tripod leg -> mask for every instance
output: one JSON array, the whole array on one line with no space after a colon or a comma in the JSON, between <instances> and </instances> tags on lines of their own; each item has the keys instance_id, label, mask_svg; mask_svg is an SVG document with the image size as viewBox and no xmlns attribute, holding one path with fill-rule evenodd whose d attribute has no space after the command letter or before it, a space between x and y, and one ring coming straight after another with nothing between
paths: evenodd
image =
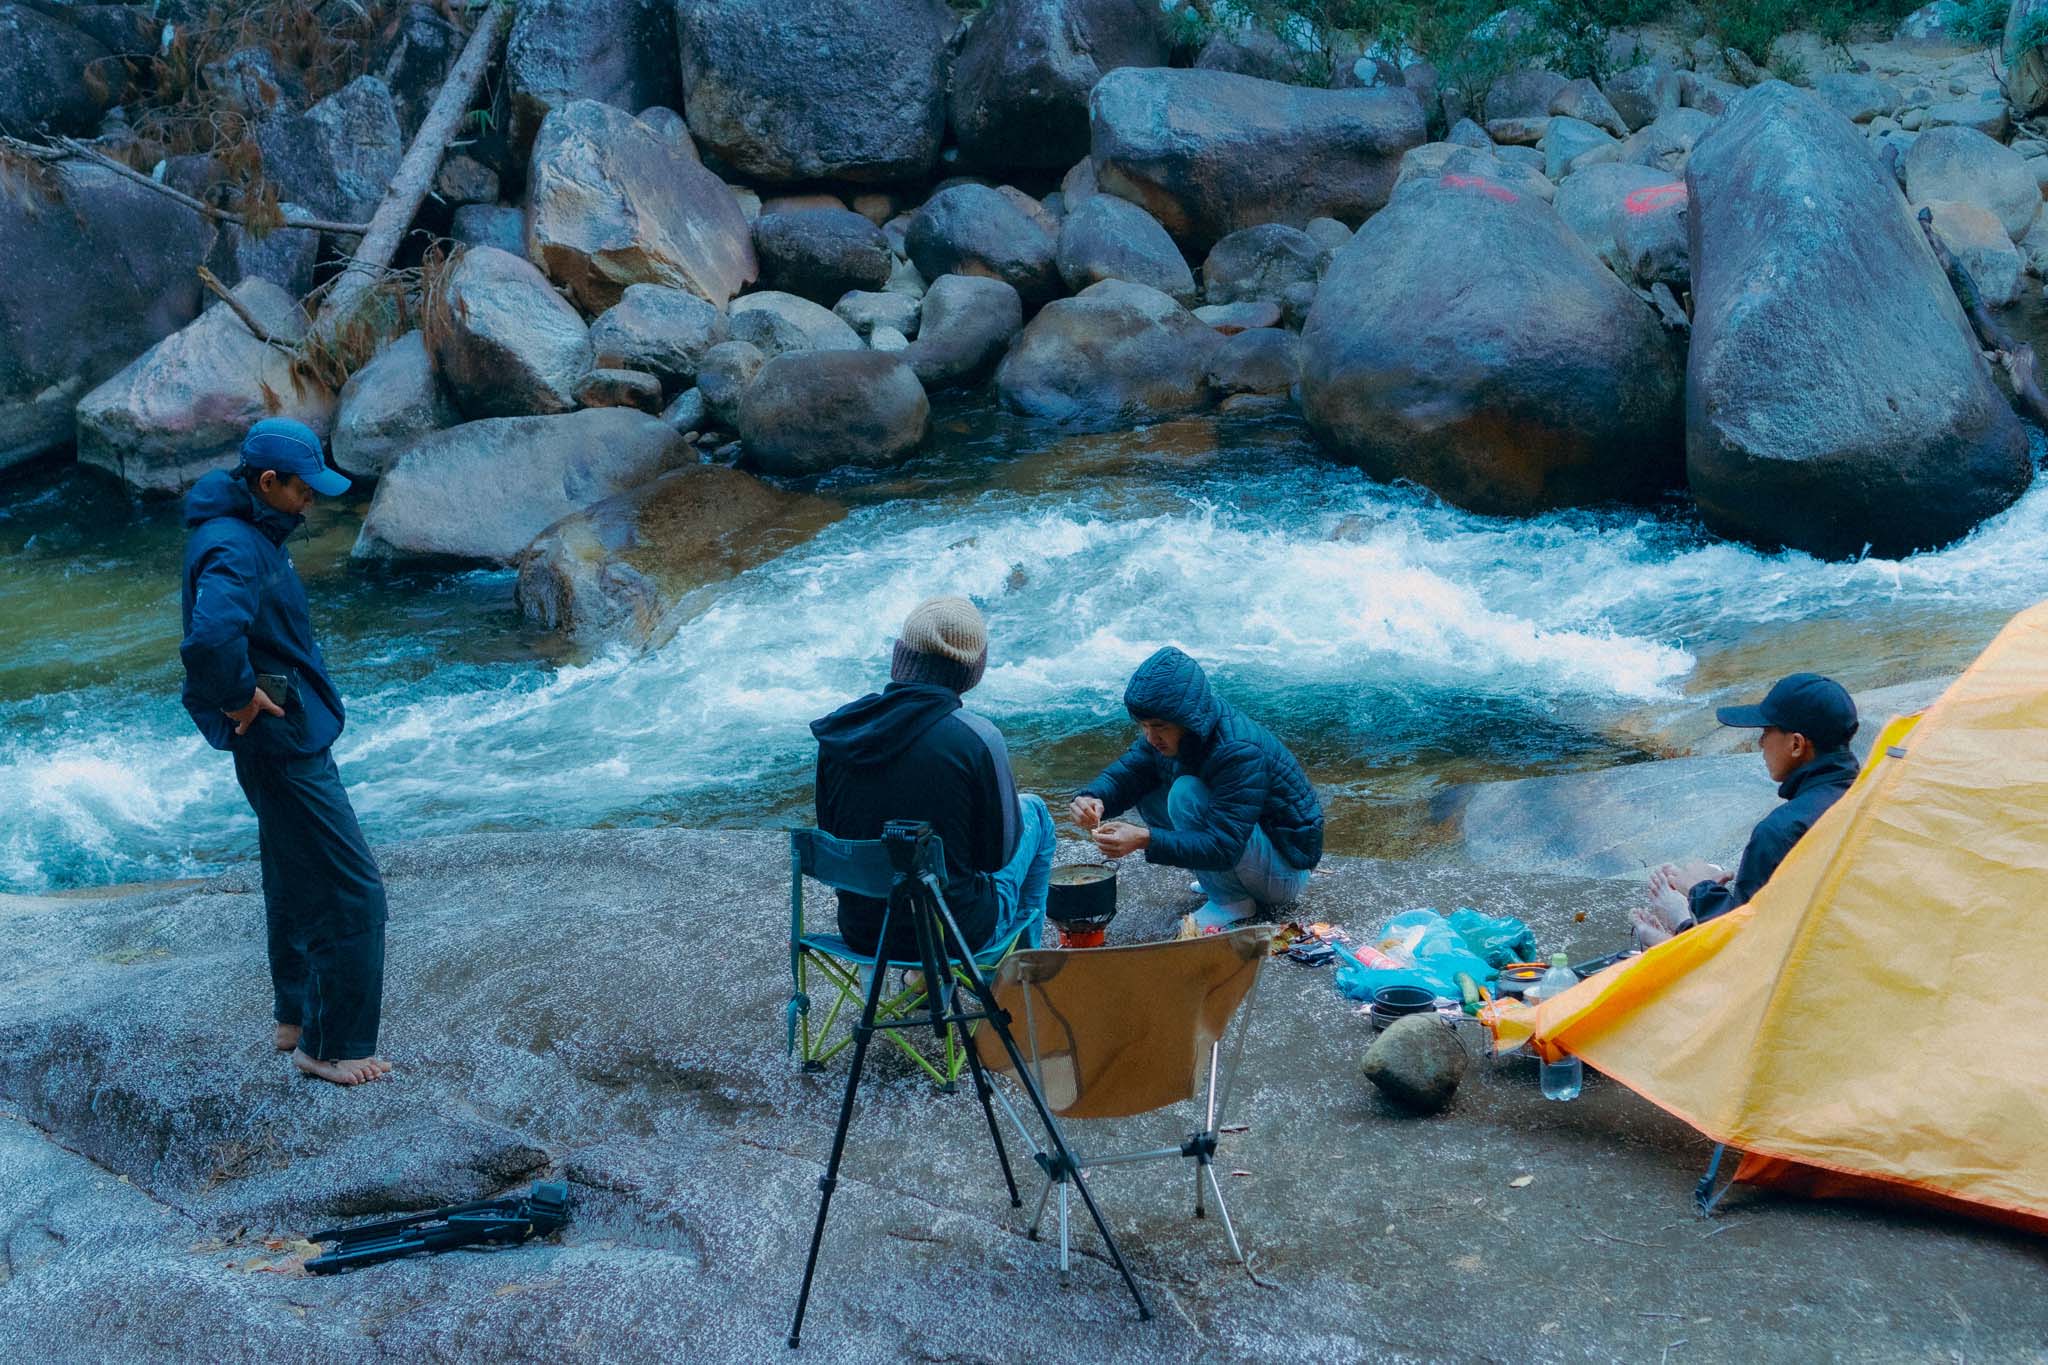
<instances>
[{"instance_id":1,"label":"tripod leg","mask_svg":"<svg viewBox=\"0 0 2048 1365\"><path fill-rule=\"evenodd\" d=\"M826 1172L819 1182L821 1196L816 1223L811 1241L798 1302L788 1340L790 1349L797 1349L832 1198L843 1156L868 1047L873 1036L875 1020L887 973L879 962L872 976L862 1016L855 1028L854 1050ZM885 910L882 935L886 941L887 915Z\"/></svg>"},{"instance_id":2,"label":"tripod leg","mask_svg":"<svg viewBox=\"0 0 2048 1365\"><path fill-rule=\"evenodd\" d=\"M1060 1235L1059 1274L1062 1286L1066 1286L1070 1281L1069 1184L1061 1181L1059 1199L1059 1231Z\"/></svg>"},{"instance_id":3,"label":"tripod leg","mask_svg":"<svg viewBox=\"0 0 2048 1365\"><path fill-rule=\"evenodd\" d=\"M1038 1240L1047 1204L1053 1189L1054 1182L1048 1179L1027 1231L1027 1237L1034 1241Z\"/></svg>"},{"instance_id":4,"label":"tripod leg","mask_svg":"<svg viewBox=\"0 0 2048 1365\"><path fill-rule=\"evenodd\" d=\"M973 992L1002 1041L1014 1071L1025 1090L1060 1162L1072 1173L1070 1178L1081 1196L1143 1320L1150 1320L1152 1313L1081 1173L1077 1161L1029 1068L983 974L970 957L961 963ZM937 909L958 942L961 935L942 899L934 898Z\"/></svg>"},{"instance_id":5,"label":"tripod leg","mask_svg":"<svg viewBox=\"0 0 2048 1365\"><path fill-rule=\"evenodd\" d=\"M1199 1170L1206 1175L1215 1197L1216 1204L1224 1226L1233 1254L1240 1263L1245 1263L1246 1257L1239 1240L1219 1183L1215 1177L1213 1164L1204 1163Z\"/></svg>"},{"instance_id":6,"label":"tripod leg","mask_svg":"<svg viewBox=\"0 0 2048 1365\"><path fill-rule=\"evenodd\" d=\"M966 1049L968 1061L976 1090L998 1158L1009 1195L1011 1208L1021 1207L1022 1202L993 1107L991 1095L991 1082L968 1033L966 1022L955 1020L955 1026L961 1046Z\"/></svg>"}]
</instances>

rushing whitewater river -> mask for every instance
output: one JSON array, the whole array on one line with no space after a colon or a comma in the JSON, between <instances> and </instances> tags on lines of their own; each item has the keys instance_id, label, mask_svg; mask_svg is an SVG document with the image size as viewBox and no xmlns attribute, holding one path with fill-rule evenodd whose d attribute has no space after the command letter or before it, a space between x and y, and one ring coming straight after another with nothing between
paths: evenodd
<instances>
[{"instance_id":1,"label":"rushing whitewater river","mask_svg":"<svg viewBox=\"0 0 2048 1365\"><path fill-rule=\"evenodd\" d=\"M802 545L703 596L655 649L577 659L521 623L509 572L369 574L347 561L361 507L324 508L293 546L351 714L336 755L373 842L468 831L658 823L773 825L803 816L809 800L809 720L884 682L892 629L922 596L963 591L982 605L992 629L991 667L971 702L1004 726L1023 782L1055 795L1079 785L1128 740L1120 693L1128 671L1160 643L1177 643L1207 665L1220 689L1291 742L1325 792L1336 851L1411 854L1431 846L1428 798L1458 783L1588 768L1661 755L1660 735L1712 702L1803 666L1831 672L1857 690L1955 672L2020 608L2048 594L2048 480L1961 545L1907 560L1830 564L1712 541L1683 508L1567 513L1524 522L1477 517L1320 461L1293 419L1171 423L1138 433L1076 438L965 409L943 417L934 453L892 476L825 485L850 511ZM196 874L254 854L255 829L225 757L204 747L177 701L180 528L173 505L136 503L89 472L56 469L0 484L0 889L26 891Z\"/></svg>"}]
</instances>

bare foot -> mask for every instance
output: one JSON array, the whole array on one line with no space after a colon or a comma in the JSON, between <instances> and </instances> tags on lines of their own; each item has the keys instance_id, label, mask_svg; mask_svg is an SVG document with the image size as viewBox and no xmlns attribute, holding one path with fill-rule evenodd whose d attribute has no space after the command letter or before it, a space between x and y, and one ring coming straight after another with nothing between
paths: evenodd
<instances>
[{"instance_id":1,"label":"bare foot","mask_svg":"<svg viewBox=\"0 0 2048 1365\"><path fill-rule=\"evenodd\" d=\"M279 1023L275 1025L274 1044L277 1051L289 1053L296 1050L302 1033L302 1026Z\"/></svg>"},{"instance_id":2,"label":"bare foot","mask_svg":"<svg viewBox=\"0 0 2048 1365\"><path fill-rule=\"evenodd\" d=\"M325 1061L316 1060L301 1050L294 1050L291 1058L295 1066L304 1074L345 1086L352 1086L375 1080L389 1074L393 1068L389 1062L379 1057Z\"/></svg>"}]
</instances>

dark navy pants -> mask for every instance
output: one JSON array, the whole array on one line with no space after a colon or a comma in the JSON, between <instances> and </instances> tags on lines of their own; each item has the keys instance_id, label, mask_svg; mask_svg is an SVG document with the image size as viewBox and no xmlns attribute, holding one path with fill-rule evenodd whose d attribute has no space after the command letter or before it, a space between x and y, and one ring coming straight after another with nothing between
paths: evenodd
<instances>
[{"instance_id":1,"label":"dark navy pants","mask_svg":"<svg viewBox=\"0 0 2048 1365\"><path fill-rule=\"evenodd\" d=\"M375 1055L380 1020L386 911L385 889L329 751L297 758L235 752L236 776L257 818L276 1022L303 1027L300 1047L313 1059L329 1061Z\"/></svg>"}]
</instances>

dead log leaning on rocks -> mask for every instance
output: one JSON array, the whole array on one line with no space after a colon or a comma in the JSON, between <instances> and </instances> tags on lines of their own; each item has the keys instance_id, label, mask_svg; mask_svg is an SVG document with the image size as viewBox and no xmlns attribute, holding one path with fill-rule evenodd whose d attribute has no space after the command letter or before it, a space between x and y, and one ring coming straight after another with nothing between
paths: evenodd
<instances>
[{"instance_id":1,"label":"dead log leaning on rocks","mask_svg":"<svg viewBox=\"0 0 2048 1365\"><path fill-rule=\"evenodd\" d=\"M69 136L59 136L54 142L63 152L79 157L184 205L207 218L246 227L246 218L241 213L216 207L143 173L83 142ZM368 224L286 215L276 224L277 229L298 229L359 236L368 230Z\"/></svg>"},{"instance_id":2,"label":"dead log leaning on rocks","mask_svg":"<svg viewBox=\"0 0 2048 1365\"><path fill-rule=\"evenodd\" d=\"M2048 428L2048 396L2044 396L2035 371L2035 357L2031 345L2017 341L1993 316L1967 267L1951 253L1934 228L1931 208L1921 207L1917 217L1935 257L1944 270L1983 347L1995 352L2028 419Z\"/></svg>"},{"instance_id":3,"label":"dead log leaning on rocks","mask_svg":"<svg viewBox=\"0 0 2048 1365\"><path fill-rule=\"evenodd\" d=\"M433 181L447 144L452 140L494 56L510 20L513 5L495 2L482 16L430 108L348 266L334 282L302 347L302 355L333 345L383 275Z\"/></svg>"},{"instance_id":4,"label":"dead log leaning on rocks","mask_svg":"<svg viewBox=\"0 0 2048 1365\"><path fill-rule=\"evenodd\" d=\"M196 269L201 284L220 299L258 340L270 346L296 356L296 347L275 337L262 323L223 283L210 269L202 265Z\"/></svg>"}]
</instances>

